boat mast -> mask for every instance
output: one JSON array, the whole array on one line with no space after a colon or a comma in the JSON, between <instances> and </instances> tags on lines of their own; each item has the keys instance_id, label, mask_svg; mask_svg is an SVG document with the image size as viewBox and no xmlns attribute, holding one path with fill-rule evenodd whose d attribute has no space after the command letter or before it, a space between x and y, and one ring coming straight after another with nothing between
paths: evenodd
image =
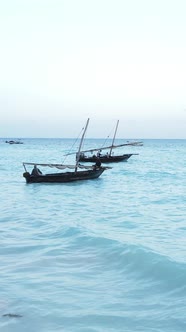
<instances>
[{"instance_id":1,"label":"boat mast","mask_svg":"<svg viewBox=\"0 0 186 332\"><path fill-rule=\"evenodd\" d=\"M89 122L90 119L88 118L86 123L84 131L80 142L79 149L77 153L76 164L75 169L75 173L77 170L80 157L81 149L84 137L88 126Z\"/></svg>"},{"instance_id":2,"label":"boat mast","mask_svg":"<svg viewBox=\"0 0 186 332\"><path fill-rule=\"evenodd\" d=\"M118 126L119 122L119 120L117 120L117 122L114 135L112 142L112 145L111 146L109 155L111 156L112 151L114 144L115 139Z\"/></svg>"}]
</instances>

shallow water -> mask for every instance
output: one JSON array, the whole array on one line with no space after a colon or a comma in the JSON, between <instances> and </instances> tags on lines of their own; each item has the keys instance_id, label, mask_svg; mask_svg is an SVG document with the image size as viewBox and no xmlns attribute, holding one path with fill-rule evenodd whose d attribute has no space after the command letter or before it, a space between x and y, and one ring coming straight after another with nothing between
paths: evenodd
<instances>
[{"instance_id":1,"label":"shallow water","mask_svg":"<svg viewBox=\"0 0 186 332\"><path fill-rule=\"evenodd\" d=\"M36 332L51 332L55 331L76 332L101 332L114 331L137 332L141 331L174 332L186 331L186 219L185 204L186 182L186 140L144 140L144 147L127 147L119 152L140 154L132 156L127 162L112 164L113 168L104 172L98 179L66 184L26 184L22 175L24 170L21 162L51 162L60 163L64 161L64 155L72 144L74 140L62 139L24 139L22 145L10 145L4 143L5 139L0 140L0 179L1 183L0 246L1 261L0 268L0 332ZM99 146L104 140L87 140L89 147ZM10 317L5 314L17 314L23 317ZM70 164L74 161L74 156L70 156Z\"/></svg>"}]
</instances>

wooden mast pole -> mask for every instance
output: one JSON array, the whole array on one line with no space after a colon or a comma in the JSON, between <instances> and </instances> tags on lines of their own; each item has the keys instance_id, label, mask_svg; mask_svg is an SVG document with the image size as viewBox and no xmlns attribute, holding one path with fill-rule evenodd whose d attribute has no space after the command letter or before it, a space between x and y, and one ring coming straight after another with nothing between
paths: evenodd
<instances>
[{"instance_id":1,"label":"wooden mast pole","mask_svg":"<svg viewBox=\"0 0 186 332\"><path fill-rule=\"evenodd\" d=\"M112 151L115 139L116 135L119 122L119 120L117 120L117 122L114 135L112 142L112 144L110 150L109 156L111 156Z\"/></svg>"},{"instance_id":2,"label":"wooden mast pole","mask_svg":"<svg viewBox=\"0 0 186 332\"><path fill-rule=\"evenodd\" d=\"M84 131L80 142L79 149L78 149L76 161L75 172L77 171L79 161L80 157L81 149L85 134L88 126L89 122L90 119L88 118L86 123Z\"/></svg>"}]
</instances>

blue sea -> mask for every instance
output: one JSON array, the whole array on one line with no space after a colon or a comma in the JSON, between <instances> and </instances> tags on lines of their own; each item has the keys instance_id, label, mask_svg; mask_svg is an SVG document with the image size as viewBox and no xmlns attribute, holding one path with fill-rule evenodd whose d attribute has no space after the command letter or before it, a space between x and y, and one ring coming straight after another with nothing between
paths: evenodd
<instances>
[{"instance_id":1,"label":"blue sea","mask_svg":"<svg viewBox=\"0 0 186 332\"><path fill-rule=\"evenodd\" d=\"M75 156L71 155L67 161L64 156L73 144L73 139L21 139L24 144L8 145L2 137L0 141L0 268L0 332L131 332L186 332L186 140L143 140L144 147L123 147L114 153L138 153L125 162L112 164L112 169L106 170L99 179L63 184L27 184L22 175L24 171L22 162L61 163L74 163ZM104 139L88 139L86 143L89 148L102 146ZM123 140L116 140L119 145Z\"/></svg>"}]
</instances>

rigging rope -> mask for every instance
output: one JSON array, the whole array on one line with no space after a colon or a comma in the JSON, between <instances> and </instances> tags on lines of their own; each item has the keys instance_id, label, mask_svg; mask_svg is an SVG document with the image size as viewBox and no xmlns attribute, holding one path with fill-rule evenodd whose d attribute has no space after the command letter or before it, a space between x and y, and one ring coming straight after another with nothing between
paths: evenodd
<instances>
[{"instance_id":1,"label":"rigging rope","mask_svg":"<svg viewBox=\"0 0 186 332\"><path fill-rule=\"evenodd\" d=\"M102 149L104 147L107 141L110 137L110 136L112 133L114 129L114 125L112 129L110 132L110 133L106 138L102 145L102 148L99 149Z\"/></svg>"},{"instance_id":2,"label":"rigging rope","mask_svg":"<svg viewBox=\"0 0 186 332\"><path fill-rule=\"evenodd\" d=\"M80 132L78 136L72 145L68 152L69 153L66 153L62 163L64 164L65 161L68 155L72 153L71 152L75 145L79 139L84 129L84 127L83 127Z\"/></svg>"}]
</instances>

